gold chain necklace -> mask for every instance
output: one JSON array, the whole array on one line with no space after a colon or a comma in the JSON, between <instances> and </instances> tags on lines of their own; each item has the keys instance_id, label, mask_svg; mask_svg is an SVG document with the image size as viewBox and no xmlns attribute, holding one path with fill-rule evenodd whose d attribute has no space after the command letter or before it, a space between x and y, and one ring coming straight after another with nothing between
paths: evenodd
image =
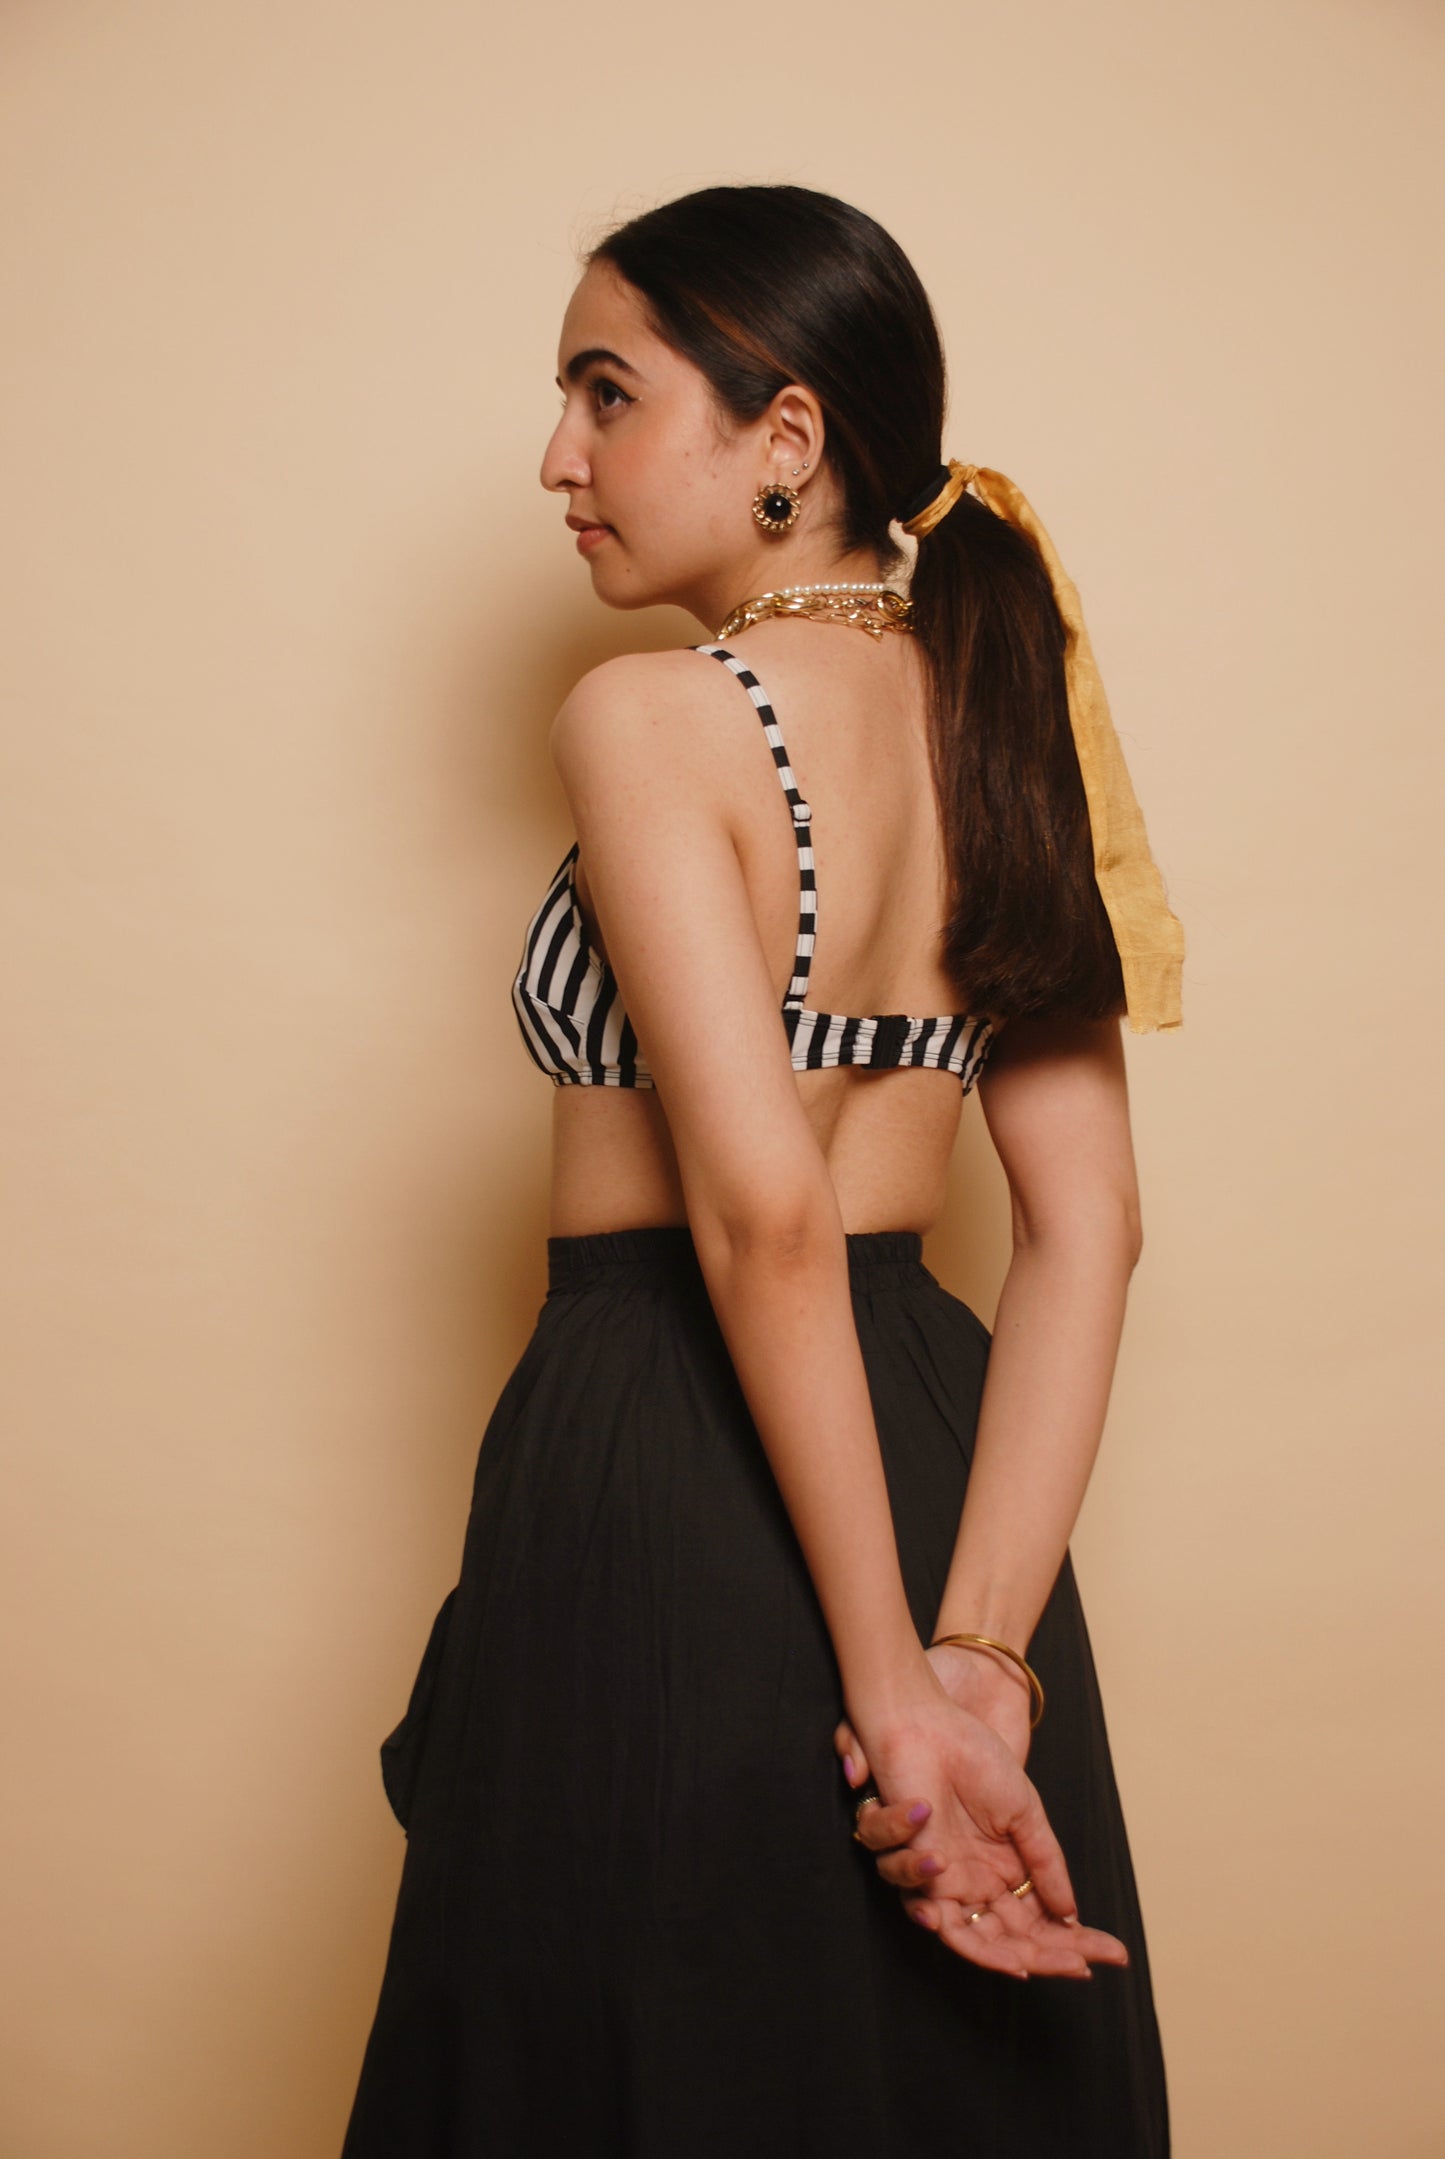
<instances>
[{"instance_id":1,"label":"gold chain necklace","mask_svg":"<svg viewBox=\"0 0 1445 2159\"><path fill-rule=\"evenodd\" d=\"M878 642L887 631L912 632L912 603L905 595L881 583L822 583L792 586L747 599L734 608L715 636L720 642L770 615L799 616L807 619L838 622L863 629Z\"/></svg>"}]
</instances>

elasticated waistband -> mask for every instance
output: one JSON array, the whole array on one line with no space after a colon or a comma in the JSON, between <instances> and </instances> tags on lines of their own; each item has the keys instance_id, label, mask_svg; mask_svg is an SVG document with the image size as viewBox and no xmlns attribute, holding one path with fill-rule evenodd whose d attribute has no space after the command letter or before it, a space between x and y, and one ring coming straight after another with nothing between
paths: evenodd
<instances>
[{"instance_id":1,"label":"elasticated waistband","mask_svg":"<svg viewBox=\"0 0 1445 2159\"><path fill-rule=\"evenodd\" d=\"M689 1225L650 1225L576 1235L547 1237L548 1291L577 1286L586 1277L614 1269L665 1280L685 1273L700 1278L702 1271ZM922 1233L916 1230L892 1229L847 1233L846 1242L850 1277L889 1267L909 1271L922 1270Z\"/></svg>"}]
</instances>

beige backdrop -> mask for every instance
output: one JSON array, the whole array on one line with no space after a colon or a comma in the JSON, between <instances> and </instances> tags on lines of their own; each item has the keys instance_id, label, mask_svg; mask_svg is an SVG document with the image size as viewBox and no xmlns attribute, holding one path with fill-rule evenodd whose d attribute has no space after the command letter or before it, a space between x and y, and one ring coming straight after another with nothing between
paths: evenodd
<instances>
[{"instance_id":1,"label":"beige backdrop","mask_svg":"<svg viewBox=\"0 0 1445 2159\"><path fill-rule=\"evenodd\" d=\"M1182 1034L1127 1040L1146 1229L1103 1451L1075 1544L1149 1927L1180 2159L1420 2159L1445 2151L1437 1950L1441 1917L1439 1193L1439 151L1442 15L1409 0L1218 0L1209 10L1114 0L674 12L661 0L518 11L437 0L140 0L32 5L0 25L3 278L6 1178L6 1884L1 2147L17 2159L330 2159L337 2149L376 1992L403 1849L376 1763L459 1553L480 1431L541 1300L550 1088L523 1054L507 996L526 911L570 836L543 736L575 675L610 652L708 634L686 615L605 613L538 478L574 246L610 218L715 180L798 180L867 207L910 251L937 305L952 367L948 452L1018 477L1077 580L1156 852L1189 938ZM973 1099L934 1270L990 1320L1007 1255L1005 1190Z\"/></svg>"}]
</instances>

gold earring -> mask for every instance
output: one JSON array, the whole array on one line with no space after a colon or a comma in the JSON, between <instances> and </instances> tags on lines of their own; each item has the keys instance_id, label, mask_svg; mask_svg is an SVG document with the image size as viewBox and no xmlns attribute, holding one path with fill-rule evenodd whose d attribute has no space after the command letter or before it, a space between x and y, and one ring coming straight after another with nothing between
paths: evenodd
<instances>
[{"instance_id":1,"label":"gold earring","mask_svg":"<svg viewBox=\"0 0 1445 2159\"><path fill-rule=\"evenodd\" d=\"M759 525L768 533L781 533L791 528L796 522L801 508L801 497L798 491L784 482L772 482L760 488L753 499L752 514Z\"/></svg>"}]
</instances>

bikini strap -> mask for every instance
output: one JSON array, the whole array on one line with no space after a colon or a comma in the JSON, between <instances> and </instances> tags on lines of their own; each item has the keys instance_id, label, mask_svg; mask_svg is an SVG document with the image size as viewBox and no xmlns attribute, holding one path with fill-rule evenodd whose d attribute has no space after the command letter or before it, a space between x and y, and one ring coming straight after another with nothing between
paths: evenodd
<instances>
[{"instance_id":1,"label":"bikini strap","mask_svg":"<svg viewBox=\"0 0 1445 2159\"><path fill-rule=\"evenodd\" d=\"M784 1009L804 1006L816 936L817 901L814 862L810 833L812 811L799 789L788 758L785 742L770 701L753 671L724 645L700 644L691 649L709 654L728 667L747 690L761 720L791 812L799 862L799 925L795 947L793 974L784 1001Z\"/></svg>"}]
</instances>

